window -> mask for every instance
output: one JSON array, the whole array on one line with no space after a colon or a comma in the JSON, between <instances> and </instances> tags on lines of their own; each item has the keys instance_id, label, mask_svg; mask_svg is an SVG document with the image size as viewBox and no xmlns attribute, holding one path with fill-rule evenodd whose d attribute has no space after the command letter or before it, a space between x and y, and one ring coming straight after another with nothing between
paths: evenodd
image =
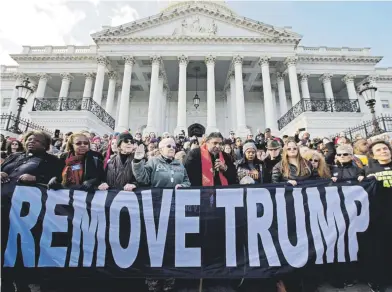
<instances>
[{"instance_id":1,"label":"window","mask_svg":"<svg viewBox=\"0 0 392 292\"><path fill-rule=\"evenodd\" d=\"M389 100L381 100L382 108L387 109L391 108L390 107L390 105Z\"/></svg>"}]
</instances>

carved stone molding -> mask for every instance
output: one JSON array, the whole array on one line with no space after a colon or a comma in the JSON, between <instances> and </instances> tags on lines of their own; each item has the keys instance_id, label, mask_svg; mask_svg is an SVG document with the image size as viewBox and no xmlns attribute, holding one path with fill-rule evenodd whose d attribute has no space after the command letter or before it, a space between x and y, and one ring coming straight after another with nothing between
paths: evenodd
<instances>
[{"instance_id":1,"label":"carved stone molding","mask_svg":"<svg viewBox=\"0 0 392 292\"><path fill-rule=\"evenodd\" d=\"M178 60L180 65L185 65L186 67L189 61L188 57L184 55L182 55L178 57Z\"/></svg>"},{"instance_id":2,"label":"carved stone molding","mask_svg":"<svg viewBox=\"0 0 392 292\"><path fill-rule=\"evenodd\" d=\"M24 73L20 72L17 72L12 74L15 79L23 80L29 77Z\"/></svg>"},{"instance_id":3,"label":"carved stone molding","mask_svg":"<svg viewBox=\"0 0 392 292\"><path fill-rule=\"evenodd\" d=\"M260 57L258 64L261 66L265 66L269 65L270 57L266 56L261 56L263 57Z\"/></svg>"},{"instance_id":4,"label":"carved stone molding","mask_svg":"<svg viewBox=\"0 0 392 292\"><path fill-rule=\"evenodd\" d=\"M377 64L382 58L382 57L360 56L355 56L351 57L347 56L300 56L298 60L302 63L329 63L362 64Z\"/></svg>"},{"instance_id":5,"label":"carved stone molding","mask_svg":"<svg viewBox=\"0 0 392 292\"><path fill-rule=\"evenodd\" d=\"M205 57L205 61L206 65L215 65L216 57L211 55L209 55Z\"/></svg>"},{"instance_id":6,"label":"carved stone molding","mask_svg":"<svg viewBox=\"0 0 392 292\"><path fill-rule=\"evenodd\" d=\"M108 62L107 58L104 56L98 56L96 59L98 64L101 65L102 65L106 66Z\"/></svg>"},{"instance_id":7,"label":"carved stone molding","mask_svg":"<svg viewBox=\"0 0 392 292\"><path fill-rule=\"evenodd\" d=\"M296 65L298 61L298 57L294 56L290 56L292 57L287 57L284 62L287 67L294 66Z\"/></svg>"},{"instance_id":8,"label":"carved stone molding","mask_svg":"<svg viewBox=\"0 0 392 292\"><path fill-rule=\"evenodd\" d=\"M160 56L156 55L155 55L151 57L150 58L152 65L159 65L161 63L162 59Z\"/></svg>"},{"instance_id":9,"label":"carved stone molding","mask_svg":"<svg viewBox=\"0 0 392 292\"><path fill-rule=\"evenodd\" d=\"M348 84L346 83L350 83L354 82L354 79L356 76L352 74L348 74L341 79L344 83Z\"/></svg>"},{"instance_id":10,"label":"carved stone molding","mask_svg":"<svg viewBox=\"0 0 392 292\"><path fill-rule=\"evenodd\" d=\"M300 81L305 82L303 81L308 81L308 76L309 78L310 74L304 72L300 72L299 77Z\"/></svg>"},{"instance_id":11,"label":"carved stone molding","mask_svg":"<svg viewBox=\"0 0 392 292\"><path fill-rule=\"evenodd\" d=\"M83 74L85 77L85 79L89 79L93 80L95 77L96 73L92 72L87 72Z\"/></svg>"},{"instance_id":12,"label":"carved stone molding","mask_svg":"<svg viewBox=\"0 0 392 292\"><path fill-rule=\"evenodd\" d=\"M125 62L125 64L133 66L135 63L135 58L132 56L123 56L122 58Z\"/></svg>"},{"instance_id":13,"label":"carved stone molding","mask_svg":"<svg viewBox=\"0 0 392 292\"><path fill-rule=\"evenodd\" d=\"M327 73L322 75L321 75L319 79L321 81L324 83L331 82L331 77L332 79L333 74Z\"/></svg>"},{"instance_id":14,"label":"carved stone molding","mask_svg":"<svg viewBox=\"0 0 392 292\"><path fill-rule=\"evenodd\" d=\"M40 80L43 79L41 80L46 80L46 81L51 79L51 76L49 74L45 73L37 73L37 78L38 76Z\"/></svg>"},{"instance_id":15,"label":"carved stone molding","mask_svg":"<svg viewBox=\"0 0 392 292\"><path fill-rule=\"evenodd\" d=\"M12 55L12 58L16 61L29 61L33 62L48 61L89 61L95 62L97 59L97 55Z\"/></svg>"},{"instance_id":16,"label":"carved stone molding","mask_svg":"<svg viewBox=\"0 0 392 292\"><path fill-rule=\"evenodd\" d=\"M71 81L75 78L72 76L72 74L66 72L64 73L60 73L60 75L62 78L62 80L66 80Z\"/></svg>"},{"instance_id":17,"label":"carved stone molding","mask_svg":"<svg viewBox=\"0 0 392 292\"><path fill-rule=\"evenodd\" d=\"M243 57L239 55L238 55L234 57L233 58L233 64L237 65L240 64L242 65L243 59Z\"/></svg>"},{"instance_id":18,"label":"carved stone molding","mask_svg":"<svg viewBox=\"0 0 392 292\"><path fill-rule=\"evenodd\" d=\"M117 80L118 75L117 72L113 71L110 71L107 73L109 80Z\"/></svg>"}]
</instances>

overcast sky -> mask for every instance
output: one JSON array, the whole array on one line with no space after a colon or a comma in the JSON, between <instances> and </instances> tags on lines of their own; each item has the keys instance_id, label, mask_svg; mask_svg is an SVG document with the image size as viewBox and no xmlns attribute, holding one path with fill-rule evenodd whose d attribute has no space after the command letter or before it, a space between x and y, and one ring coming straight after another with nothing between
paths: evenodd
<instances>
[{"instance_id":1,"label":"overcast sky","mask_svg":"<svg viewBox=\"0 0 392 292\"><path fill-rule=\"evenodd\" d=\"M168 5L168 1L153 0L145 1L102 1L98 0L78 1L52 0L6 0L0 2L0 64L10 65L15 63L7 54L20 53L23 45L84 45L93 44L90 34L100 30L103 25L118 25L158 13L164 7ZM385 57L378 66L387 67L392 67L392 2L338 2L332 1L324 2L314 1L303 2L293 1L289 2L277 1L272 2L256 1L226 1L230 7L240 15L276 26L292 26L292 30L304 36L300 45L309 46L355 47L371 47L373 55Z\"/></svg>"}]
</instances>

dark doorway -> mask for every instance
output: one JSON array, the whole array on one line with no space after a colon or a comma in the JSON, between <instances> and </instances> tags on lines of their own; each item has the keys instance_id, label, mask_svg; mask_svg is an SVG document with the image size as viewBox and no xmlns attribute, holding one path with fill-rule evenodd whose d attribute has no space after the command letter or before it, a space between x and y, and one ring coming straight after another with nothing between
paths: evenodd
<instances>
[{"instance_id":1,"label":"dark doorway","mask_svg":"<svg viewBox=\"0 0 392 292\"><path fill-rule=\"evenodd\" d=\"M188 137L196 136L197 137L202 137L205 133L205 127L200 124L196 123L194 123L188 127Z\"/></svg>"}]
</instances>

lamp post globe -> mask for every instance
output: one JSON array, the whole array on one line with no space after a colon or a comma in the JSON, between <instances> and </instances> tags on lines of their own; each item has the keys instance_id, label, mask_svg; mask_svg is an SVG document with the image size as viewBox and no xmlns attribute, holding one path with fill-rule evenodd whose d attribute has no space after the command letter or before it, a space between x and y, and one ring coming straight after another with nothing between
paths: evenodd
<instances>
[{"instance_id":1,"label":"lamp post globe","mask_svg":"<svg viewBox=\"0 0 392 292\"><path fill-rule=\"evenodd\" d=\"M366 104L369 108L372 115L372 119L373 129L372 136L374 136L380 134L384 132L380 127L378 121L376 117L375 110L376 99L375 96L377 89L375 85L370 82L364 82L360 87L359 93L364 99Z\"/></svg>"},{"instance_id":2,"label":"lamp post globe","mask_svg":"<svg viewBox=\"0 0 392 292\"><path fill-rule=\"evenodd\" d=\"M19 129L20 116L22 111L23 106L27 103L28 98L32 95L34 91L33 87L29 86L30 80L29 82L29 78L24 79L21 84L22 85L18 85L15 87L18 91L18 96L17 100L18 104L18 107L15 119L14 125L9 129L13 132L19 134L23 132Z\"/></svg>"}]
</instances>

